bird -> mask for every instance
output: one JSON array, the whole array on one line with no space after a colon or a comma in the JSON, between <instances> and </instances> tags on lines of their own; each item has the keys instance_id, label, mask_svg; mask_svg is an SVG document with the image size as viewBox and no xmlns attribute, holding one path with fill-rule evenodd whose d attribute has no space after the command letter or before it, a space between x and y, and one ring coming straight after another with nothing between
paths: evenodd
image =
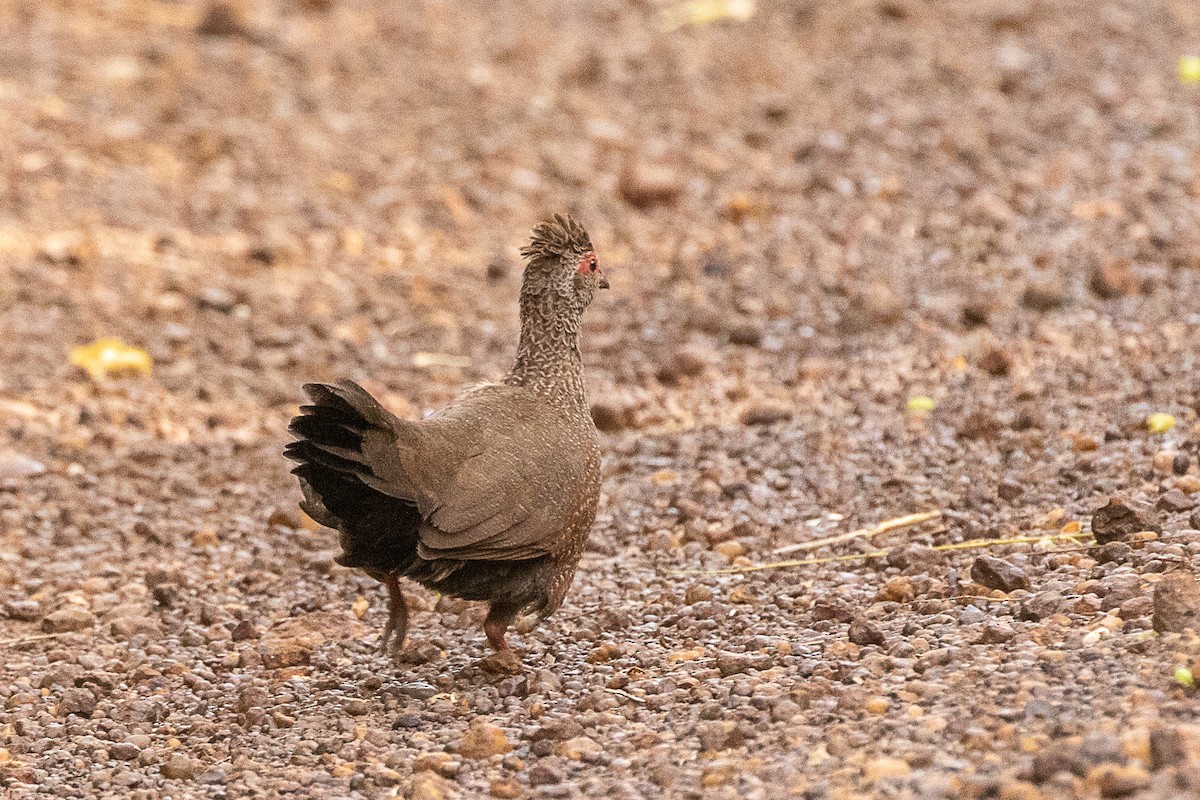
<instances>
[{"instance_id":1,"label":"bird","mask_svg":"<svg viewBox=\"0 0 1200 800\"><path fill-rule=\"evenodd\" d=\"M341 552L335 560L385 584L389 614L380 638L381 650L395 657L402 653L410 620L402 582L404 578L448 596L489 603L483 630L499 668L521 663L506 639L506 631L519 616L532 613L541 623L560 607L571 584L597 512L602 477L599 441L586 398L580 349L581 319L598 290L610 287L586 230L568 215L557 215L536 225L521 252L525 265L519 297L520 335L513 367L502 380L468 388L447 406L418 421L399 419L354 381L304 384L307 400L288 427L294 438L284 449L302 490L301 509L318 523L337 530Z\"/></svg>"}]
</instances>

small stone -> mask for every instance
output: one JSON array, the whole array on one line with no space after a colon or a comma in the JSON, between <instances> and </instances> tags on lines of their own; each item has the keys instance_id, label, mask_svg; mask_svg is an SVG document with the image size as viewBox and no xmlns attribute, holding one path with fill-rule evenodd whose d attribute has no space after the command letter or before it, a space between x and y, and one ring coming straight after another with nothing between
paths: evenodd
<instances>
[{"instance_id":1,"label":"small stone","mask_svg":"<svg viewBox=\"0 0 1200 800\"><path fill-rule=\"evenodd\" d=\"M1200 585L1190 572L1177 571L1164 576L1155 587L1153 595L1153 611L1152 624L1155 631L1162 632L1180 632L1186 629L1200 631Z\"/></svg>"},{"instance_id":2,"label":"small stone","mask_svg":"<svg viewBox=\"0 0 1200 800\"><path fill-rule=\"evenodd\" d=\"M573 761L578 761L585 758L596 756L604 752L604 747L594 740L586 736L577 736L562 742L554 748L555 754Z\"/></svg>"},{"instance_id":3,"label":"small stone","mask_svg":"<svg viewBox=\"0 0 1200 800\"><path fill-rule=\"evenodd\" d=\"M530 784L534 786L544 786L557 784L562 782L565 777L564 773L559 769L551 765L544 762L540 762L529 769L527 775Z\"/></svg>"},{"instance_id":4,"label":"small stone","mask_svg":"<svg viewBox=\"0 0 1200 800\"><path fill-rule=\"evenodd\" d=\"M424 771L414 775L408 797L412 800L448 800L458 796L452 785L446 779L434 772Z\"/></svg>"},{"instance_id":5,"label":"small stone","mask_svg":"<svg viewBox=\"0 0 1200 800\"><path fill-rule=\"evenodd\" d=\"M743 411L740 418L743 425L750 426L766 426L790 420L793 415L793 410L780 404L757 404L748 407Z\"/></svg>"},{"instance_id":6,"label":"small stone","mask_svg":"<svg viewBox=\"0 0 1200 800\"><path fill-rule=\"evenodd\" d=\"M457 751L461 757L472 759L484 759L511 752L513 748L502 729L482 719L478 718L471 722L470 726L458 746Z\"/></svg>"},{"instance_id":7,"label":"small stone","mask_svg":"<svg viewBox=\"0 0 1200 800\"><path fill-rule=\"evenodd\" d=\"M42 629L49 633L58 633L84 630L92 627L96 621L94 615L79 606L70 605L53 612L45 617L42 622Z\"/></svg>"},{"instance_id":8,"label":"small stone","mask_svg":"<svg viewBox=\"0 0 1200 800\"><path fill-rule=\"evenodd\" d=\"M250 620L242 620L235 625L231 632L231 639L236 642L257 638L258 634L257 630L254 625Z\"/></svg>"},{"instance_id":9,"label":"small stone","mask_svg":"<svg viewBox=\"0 0 1200 800\"><path fill-rule=\"evenodd\" d=\"M530 740L534 742L543 741L561 741L584 735L584 727L573 718L561 721L550 723L541 727L530 736Z\"/></svg>"},{"instance_id":10,"label":"small stone","mask_svg":"<svg viewBox=\"0 0 1200 800\"><path fill-rule=\"evenodd\" d=\"M290 640L274 640L260 647L258 653L264 666L269 669L276 669L307 664L311 657L314 648L304 641Z\"/></svg>"},{"instance_id":11,"label":"small stone","mask_svg":"<svg viewBox=\"0 0 1200 800\"><path fill-rule=\"evenodd\" d=\"M19 453L8 451L0 451L0 481L10 480L15 481L44 474L47 470L44 464L34 459Z\"/></svg>"},{"instance_id":12,"label":"small stone","mask_svg":"<svg viewBox=\"0 0 1200 800\"><path fill-rule=\"evenodd\" d=\"M747 552L746 547L743 543L736 539L721 542L713 546L713 551L723 555L731 561L743 555Z\"/></svg>"},{"instance_id":13,"label":"small stone","mask_svg":"<svg viewBox=\"0 0 1200 800\"><path fill-rule=\"evenodd\" d=\"M130 761L136 759L139 755L141 750L137 745L130 742L120 742L112 745L109 749L109 754L112 759L123 761Z\"/></svg>"},{"instance_id":14,"label":"small stone","mask_svg":"<svg viewBox=\"0 0 1200 800\"><path fill-rule=\"evenodd\" d=\"M1096 786L1102 798L1117 798L1129 796L1147 787L1149 783L1149 774L1141 766L1131 765L1103 764L1094 768L1088 773L1086 783Z\"/></svg>"},{"instance_id":15,"label":"small stone","mask_svg":"<svg viewBox=\"0 0 1200 800\"><path fill-rule=\"evenodd\" d=\"M610 403L602 402L594 402L590 410L593 421L598 430L604 432L615 432L631 426L630 416L626 409Z\"/></svg>"},{"instance_id":16,"label":"small stone","mask_svg":"<svg viewBox=\"0 0 1200 800\"><path fill-rule=\"evenodd\" d=\"M230 291L217 287L208 287L201 290L196 297L198 307L215 310L224 313L230 313L238 304L237 298Z\"/></svg>"},{"instance_id":17,"label":"small stone","mask_svg":"<svg viewBox=\"0 0 1200 800\"><path fill-rule=\"evenodd\" d=\"M950 648L939 648L930 650L919 657L913 666L914 670L919 673L923 673L933 668L946 665L953 660L953 650Z\"/></svg>"},{"instance_id":18,"label":"small stone","mask_svg":"<svg viewBox=\"0 0 1200 800\"><path fill-rule=\"evenodd\" d=\"M90 718L96 707L97 699L91 690L82 688L70 688L64 690L58 706L58 712L60 716L76 715Z\"/></svg>"},{"instance_id":19,"label":"small stone","mask_svg":"<svg viewBox=\"0 0 1200 800\"><path fill-rule=\"evenodd\" d=\"M1175 727L1165 727L1152 730L1149 735L1149 761L1151 769L1155 771L1185 763L1189 757L1187 745L1179 728Z\"/></svg>"},{"instance_id":20,"label":"small stone","mask_svg":"<svg viewBox=\"0 0 1200 800\"><path fill-rule=\"evenodd\" d=\"M912 770L906 761L897 758L883 757L868 762L864 769L864 779L869 783L875 783L885 780L906 778Z\"/></svg>"},{"instance_id":21,"label":"small stone","mask_svg":"<svg viewBox=\"0 0 1200 800\"><path fill-rule=\"evenodd\" d=\"M489 789L490 796L504 800L516 800L524 795L520 785L512 780L498 780L491 783Z\"/></svg>"},{"instance_id":22,"label":"small stone","mask_svg":"<svg viewBox=\"0 0 1200 800\"><path fill-rule=\"evenodd\" d=\"M1005 623L993 622L986 625L980 635L978 643L983 644L1000 644L1010 641L1016 634L1015 628Z\"/></svg>"},{"instance_id":23,"label":"small stone","mask_svg":"<svg viewBox=\"0 0 1200 800\"><path fill-rule=\"evenodd\" d=\"M370 708L369 704L366 700L359 698L353 698L346 701L343 707L345 713L351 716L361 716L367 713Z\"/></svg>"},{"instance_id":24,"label":"small stone","mask_svg":"<svg viewBox=\"0 0 1200 800\"><path fill-rule=\"evenodd\" d=\"M1123 501L1116 499L1111 499L1093 514L1091 525L1096 541L1101 544L1129 539L1135 533L1146 530L1161 532L1161 526L1152 520L1146 518Z\"/></svg>"},{"instance_id":25,"label":"small stone","mask_svg":"<svg viewBox=\"0 0 1200 800\"><path fill-rule=\"evenodd\" d=\"M1015 481L1011 480L1003 480L997 488L997 494L1000 499L1007 501L1011 501L1020 497L1024 492L1024 487Z\"/></svg>"},{"instance_id":26,"label":"small stone","mask_svg":"<svg viewBox=\"0 0 1200 800\"><path fill-rule=\"evenodd\" d=\"M1000 424L997 418L989 412L982 410L976 410L965 416L956 434L961 438L971 440L988 440L995 439L1000 433Z\"/></svg>"},{"instance_id":27,"label":"small stone","mask_svg":"<svg viewBox=\"0 0 1200 800\"><path fill-rule=\"evenodd\" d=\"M1135 296L1141 291L1141 283L1132 270L1128 260L1112 260L1093 267L1090 274L1088 284L1090 289L1099 297L1103 299L1112 299L1123 296Z\"/></svg>"},{"instance_id":28,"label":"small stone","mask_svg":"<svg viewBox=\"0 0 1200 800\"><path fill-rule=\"evenodd\" d=\"M701 602L706 602L712 600L713 593L710 587L697 583L689 586L685 592L685 602L690 605Z\"/></svg>"},{"instance_id":29,"label":"small stone","mask_svg":"<svg viewBox=\"0 0 1200 800\"><path fill-rule=\"evenodd\" d=\"M1191 495L1200 493L1200 477L1191 475L1182 475L1175 481L1175 487L1186 494Z\"/></svg>"},{"instance_id":30,"label":"small stone","mask_svg":"<svg viewBox=\"0 0 1200 800\"><path fill-rule=\"evenodd\" d=\"M970 574L973 581L987 588L1009 592L1019 589L1029 589L1030 583L1028 575L1019 567L1006 560L987 555L981 555L973 563Z\"/></svg>"},{"instance_id":31,"label":"small stone","mask_svg":"<svg viewBox=\"0 0 1200 800\"><path fill-rule=\"evenodd\" d=\"M402 694L420 700L427 700L438 694L440 690L435 686L426 682L419 681L402 684L398 687L398 691Z\"/></svg>"},{"instance_id":32,"label":"small stone","mask_svg":"<svg viewBox=\"0 0 1200 800\"><path fill-rule=\"evenodd\" d=\"M908 577L900 576L888 580L878 592L877 599L882 600L902 603L912 601L916 596L916 591L912 581Z\"/></svg>"},{"instance_id":33,"label":"small stone","mask_svg":"<svg viewBox=\"0 0 1200 800\"><path fill-rule=\"evenodd\" d=\"M1000 347L991 347L980 356L977 365L981 370L995 377L1001 377L1009 374L1012 368L1013 358L1008 351Z\"/></svg>"},{"instance_id":34,"label":"small stone","mask_svg":"<svg viewBox=\"0 0 1200 800\"><path fill-rule=\"evenodd\" d=\"M42 608L40 602L33 600L13 600L4 604L4 611L7 616L12 619L25 622L33 622L42 618Z\"/></svg>"},{"instance_id":35,"label":"small stone","mask_svg":"<svg viewBox=\"0 0 1200 800\"><path fill-rule=\"evenodd\" d=\"M761 343L764 332L762 326L750 320L744 320L739 322L734 322L727 328L727 333L730 343L743 346L756 347Z\"/></svg>"},{"instance_id":36,"label":"small stone","mask_svg":"<svg viewBox=\"0 0 1200 800\"><path fill-rule=\"evenodd\" d=\"M1169 475L1174 473L1174 467L1176 456L1181 455L1179 451L1171 450L1162 450L1155 454L1152 462L1154 470L1160 474Z\"/></svg>"},{"instance_id":37,"label":"small stone","mask_svg":"<svg viewBox=\"0 0 1200 800\"><path fill-rule=\"evenodd\" d=\"M663 166L628 163L618 177L618 192L626 202L638 209L646 209L656 206L673 204L683 192L684 184L678 175L668 167Z\"/></svg>"},{"instance_id":38,"label":"small stone","mask_svg":"<svg viewBox=\"0 0 1200 800\"><path fill-rule=\"evenodd\" d=\"M695 731L703 751L717 751L740 747L745 743L745 735L735 722L724 720L712 720L698 723Z\"/></svg>"},{"instance_id":39,"label":"small stone","mask_svg":"<svg viewBox=\"0 0 1200 800\"><path fill-rule=\"evenodd\" d=\"M857 618L849 624L848 635L849 641L860 646L874 645L881 646L886 642L881 630L874 624L861 618Z\"/></svg>"},{"instance_id":40,"label":"small stone","mask_svg":"<svg viewBox=\"0 0 1200 800\"><path fill-rule=\"evenodd\" d=\"M1026 781L1017 780L1007 783L1000 787L998 795L998 800L1044 800L1043 794L1032 784Z\"/></svg>"},{"instance_id":41,"label":"small stone","mask_svg":"<svg viewBox=\"0 0 1200 800\"><path fill-rule=\"evenodd\" d=\"M1039 621L1059 612L1065 604L1065 600L1061 593L1054 591L1045 591L1032 596L1023 602L1018 610L1018 618L1024 620Z\"/></svg>"},{"instance_id":42,"label":"small stone","mask_svg":"<svg viewBox=\"0 0 1200 800\"><path fill-rule=\"evenodd\" d=\"M706 364L704 359L697 353L689 349L682 349L671 354L659 368L656 375L661 382L668 385L677 385L685 378L696 377L704 371Z\"/></svg>"},{"instance_id":43,"label":"small stone","mask_svg":"<svg viewBox=\"0 0 1200 800\"><path fill-rule=\"evenodd\" d=\"M181 753L175 753L160 767L161 774L168 779L181 780L190 780L198 773L199 765L194 760Z\"/></svg>"},{"instance_id":44,"label":"small stone","mask_svg":"<svg viewBox=\"0 0 1200 800\"><path fill-rule=\"evenodd\" d=\"M868 699L863 708L869 713L876 714L884 714L888 709L890 704L886 697L875 696Z\"/></svg>"},{"instance_id":45,"label":"small stone","mask_svg":"<svg viewBox=\"0 0 1200 800\"><path fill-rule=\"evenodd\" d=\"M131 617L123 616L110 621L109 625L110 633L115 637L127 640L140 633L157 633L159 629L158 620L147 617Z\"/></svg>"},{"instance_id":46,"label":"small stone","mask_svg":"<svg viewBox=\"0 0 1200 800\"><path fill-rule=\"evenodd\" d=\"M1156 505L1157 509L1163 511L1170 513L1179 513L1191 510L1196 504L1196 500L1186 494L1178 488L1173 488L1164 493L1159 499Z\"/></svg>"},{"instance_id":47,"label":"small stone","mask_svg":"<svg viewBox=\"0 0 1200 800\"><path fill-rule=\"evenodd\" d=\"M1021 299L1022 305L1032 310L1045 312L1060 308L1066 303L1067 297L1065 290L1059 281L1037 280L1027 285Z\"/></svg>"},{"instance_id":48,"label":"small stone","mask_svg":"<svg viewBox=\"0 0 1200 800\"><path fill-rule=\"evenodd\" d=\"M620 657L622 653L620 646L610 642L605 642L600 645L589 653L587 661L594 664L607 662Z\"/></svg>"},{"instance_id":49,"label":"small stone","mask_svg":"<svg viewBox=\"0 0 1200 800\"><path fill-rule=\"evenodd\" d=\"M412 763L411 767L413 772L430 771L435 772L444 777L450 778L455 776L461 768L461 763L448 753L442 752L433 752L419 755Z\"/></svg>"},{"instance_id":50,"label":"small stone","mask_svg":"<svg viewBox=\"0 0 1200 800\"><path fill-rule=\"evenodd\" d=\"M800 705L794 701L785 697L774 703L771 708L771 717L774 722L786 722L792 720L803 711Z\"/></svg>"}]
</instances>

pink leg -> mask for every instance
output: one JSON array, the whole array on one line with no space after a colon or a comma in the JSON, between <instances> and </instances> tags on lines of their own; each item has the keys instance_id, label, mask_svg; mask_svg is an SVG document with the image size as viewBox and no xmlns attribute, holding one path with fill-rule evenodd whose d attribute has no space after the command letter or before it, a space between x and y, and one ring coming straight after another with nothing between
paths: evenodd
<instances>
[{"instance_id":1,"label":"pink leg","mask_svg":"<svg viewBox=\"0 0 1200 800\"><path fill-rule=\"evenodd\" d=\"M497 674L518 674L522 669L520 659L507 642L505 636L507 630L514 620L519 609L493 604L483 625L483 629L489 642L496 652L481 661L479 665L484 671Z\"/></svg>"},{"instance_id":2,"label":"pink leg","mask_svg":"<svg viewBox=\"0 0 1200 800\"><path fill-rule=\"evenodd\" d=\"M381 637L381 650L385 653L398 653L403 647L405 642L408 624L408 609L399 584L399 576L390 573L384 582L389 596L389 616Z\"/></svg>"}]
</instances>

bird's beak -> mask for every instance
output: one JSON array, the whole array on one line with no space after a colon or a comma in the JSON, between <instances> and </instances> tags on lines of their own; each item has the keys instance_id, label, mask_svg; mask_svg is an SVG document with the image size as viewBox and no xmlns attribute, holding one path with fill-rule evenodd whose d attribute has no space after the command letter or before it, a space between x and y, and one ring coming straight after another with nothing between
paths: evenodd
<instances>
[{"instance_id":1,"label":"bird's beak","mask_svg":"<svg viewBox=\"0 0 1200 800\"><path fill-rule=\"evenodd\" d=\"M602 272L598 272L598 282L597 284L599 289L609 289L610 285L606 277Z\"/></svg>"}]
</instances>

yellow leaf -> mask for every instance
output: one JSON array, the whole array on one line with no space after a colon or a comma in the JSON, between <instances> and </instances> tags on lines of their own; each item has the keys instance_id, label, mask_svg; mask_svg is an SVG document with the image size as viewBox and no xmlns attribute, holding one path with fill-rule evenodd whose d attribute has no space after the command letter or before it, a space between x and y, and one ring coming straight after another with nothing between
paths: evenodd
<instances>
[{"instance_id":1,"label":"yellow leaf","mask_svg":"<svg viewBox=\"0 0 1200 800\"><path fill-rule=\"evenodd\" d=\"M1176 421L1173 415L1166 413L1153 413L1148 416L1146 422L1147 426L1152 434L1162 434L1167 432L1175 427Z\"/></svg>"},{"instance_id":2,"label":"yellow leaf","mask_svg":"<svg viewBox=\"0 0 1200 800\"><path fill-rule=\"evenodd\" d=\"M665 9L663 13L663 27L669 31L688 25L704 25L727 19L743 21L749 20L755 13L755 0L690 0Z\"/></svg>"},{"instance_id":3,"label":"yellow leaf","mask_svg":"<svg viewBox=\"0 0 1200 800\"><path fill-rule=\"evenodd\" d=\"M151 374L152 362L150 355L143 350L126 345L118 339L102 339L87 345L73 348L70 353L70 359L72 364L86 371L92 380L99 381L114 374L131 373Z\"/></svg>"},{"instance_id":4,"label":"yellow leaf","mask_svg":"<svg viewBox=\"0 0 1200 800\"><path fill-rule=\"evenodd\" d=\"M909 399L906 404L906 410L915 413L927 413L933 411L936 407L935 401L929 396L919 395L921 396L915 396Z\"/></svg>"},{"instance_id":5,"label":"yellow leaf","mask_svg":"<svg viewBox=\"0 0 1200 800\"><path fill-rule=\"evenodd\" d=\"M1200 56L1187 55L1179 57L1178 64L1178 73L1180 82L1186 84L1200 84Z\"/></svg>"},{"instance_id":6,"label":"yellow leaf","mask_svg":"<svg viewBox=\"0 0 1200 800\"><path fill-rule=\"evenodd\" d=\"M352 605L352 610L357 619L362 619L365 615L369 608L369 602L364 597L360 595L355 600Z\"/></svg>"}]
</instances>

